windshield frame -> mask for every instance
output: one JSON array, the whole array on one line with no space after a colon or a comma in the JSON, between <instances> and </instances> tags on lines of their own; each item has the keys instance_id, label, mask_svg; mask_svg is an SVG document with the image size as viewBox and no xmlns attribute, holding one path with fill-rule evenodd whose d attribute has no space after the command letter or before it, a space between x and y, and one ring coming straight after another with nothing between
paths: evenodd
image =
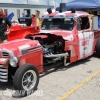
<instances>
[{"instance_id":1,"label":"windshield frame","mask_svg":"<svg viewBox=\"0 0 100 100\"><path fill-rule=\"evenodd\" d=\"M42 23L41 28L42 30L68 30L68 31L72 31L73 30L74 24L75 23L74 18L72 16L47 16L44 19ZM72 27L70 29L66 29L67 28L67 25L65 29L64 28L59 28L59 27L57 27L57 24L55 29L48 28L46 29L46 28L44 28L45 26L42 26L47 24L44 24L45 23L45 21L47 18L48 20L50 19L53 20L53 19L61 19L62 20L63 19L63 20L70 19L70 22L74 23L72 24ZM58 26L60 26L60 24L58 24ZM53 21L52 22L53 23ZM53 26L53 24L52 25ZM49 22L49 21L48 22ZM60 22L59 23L60 23ZM64 22L65 23L65 22ZM61 25L62 25L62 24Z\"/></svg>"}]
</instances>

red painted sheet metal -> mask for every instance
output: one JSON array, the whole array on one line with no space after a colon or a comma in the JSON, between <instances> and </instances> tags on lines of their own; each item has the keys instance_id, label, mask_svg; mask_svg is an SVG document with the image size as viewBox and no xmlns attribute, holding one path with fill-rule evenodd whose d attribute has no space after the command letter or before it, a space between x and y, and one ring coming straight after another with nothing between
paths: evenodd
<instances>
[{"instance_id":1,"label":"red painted sheet metal","mask_svg":"<svg viewBox=\"0 0 100 100\"><path fill-rule=\"evenodd\" d=\"M14 40L17 39L25 38L27 36L35 34L39 32L39 30L35 30L34 26L27 27L23 27L19 25L15 26L12 26L12 28L11 32L8 36L8 41Z\"/></svg>"},{"instance_id":2,"label":"red painted sheet metal","mask_svg":"<svg viewBox=\"0 0 100 100\"><path fill-rule=\"evenodd\" d=\"M0 52L5 52L9 53L11 56L21 56L22 54L22 52L20 51L28 49L35 47L40 47L41 46L37 40L33 40L35 41L28 39L18 39L16 40L11 41L1 44L0 45ZM0 56L2 56L1 53L0 54Z\"/></svg>"}]
</instances>

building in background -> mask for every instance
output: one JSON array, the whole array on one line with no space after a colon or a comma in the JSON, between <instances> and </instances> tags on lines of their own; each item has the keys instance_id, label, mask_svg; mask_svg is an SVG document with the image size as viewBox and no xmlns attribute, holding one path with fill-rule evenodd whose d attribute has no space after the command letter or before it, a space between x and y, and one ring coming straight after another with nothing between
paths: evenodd
<instances>
[{"instance_id":1,"label":"building in background","mask_svg":"<svg viewBox=\"0 0 100 100\"><path fill-rule=\"evenodd\" d=\"M53 10L54 6L48 5L39 5L25 4L20 4L6 3L0 3L0 6L7 15L13 12L14 14L13 20L17 20L19 17L23 17L22 16L23 11L27 16L31 16L29 15L34 14L35 14L37 9L38 10L41 12L41 17L43 13L46 12L47 8L52 8Z\"/></svg>"}]
</instances>

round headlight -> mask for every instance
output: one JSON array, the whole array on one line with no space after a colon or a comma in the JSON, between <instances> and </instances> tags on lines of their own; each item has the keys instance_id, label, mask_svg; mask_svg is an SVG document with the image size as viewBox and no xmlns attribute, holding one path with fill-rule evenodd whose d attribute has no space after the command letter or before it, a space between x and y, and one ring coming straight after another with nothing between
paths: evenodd
<instances>
[{"instance_id":1,"label":"round headlight","mask_svg":"<svg viewBox=\"0 0 100 100\"><path fill-rule=\"evenodd\" d=\"M9 62L12 67L17 67L18 62L18 58L17 57L13 57L9 59Z\"/></svg>"}]
</instances>

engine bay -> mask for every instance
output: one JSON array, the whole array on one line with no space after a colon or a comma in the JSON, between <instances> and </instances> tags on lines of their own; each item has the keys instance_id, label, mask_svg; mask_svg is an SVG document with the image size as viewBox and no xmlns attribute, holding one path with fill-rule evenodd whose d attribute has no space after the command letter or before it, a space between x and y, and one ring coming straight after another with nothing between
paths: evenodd
<instances>
[{"instance_id":1,"label":"engine bay","mask_svg":"<svg viewBox=\"0 0 100 100\"><path fill-rule=\"evenodd\" d=\"M44 56L46 54L52 54L50 53L54 54L58 54L64 52L64 41L62 37L60 36L53 35L49 34L50 35L46 34L38 35L40 34L36 35L35 36L35 40L38 40L39 42L43 47L43 52Z\"/></svg>"},{"instance_id":2,"label":"engine bay","mask_svg":"<svg viewBox=\"0 0 100 100\"><path fill-rule=\"evenodd\" d=\"M48 34L50 33L46 34L44 33L42 34L36 34L34 38L34 39L39 41L39 42L43 47L44 62L44 65L52 64L58 61L61 61L63 58L63 56L57 56L60 54L64 53L64 49L65 43L64 38L63 40L62 36L57 36L53 34ZM54 55L56 56L53 56Z\"/></svg>"}]
</instances>

